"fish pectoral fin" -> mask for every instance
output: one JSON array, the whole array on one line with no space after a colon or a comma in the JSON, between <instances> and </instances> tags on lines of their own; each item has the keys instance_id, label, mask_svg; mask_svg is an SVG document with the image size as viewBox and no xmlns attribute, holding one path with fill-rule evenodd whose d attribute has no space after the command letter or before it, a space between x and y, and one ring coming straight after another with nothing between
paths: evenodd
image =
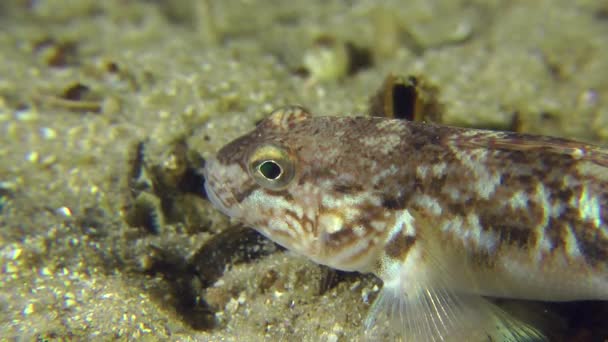
<instances>
[{"instance_id":1,"label":"fish pectoral fin","mask_svg":"<svg viewBox=\"0 0 608 342\"><path fill-rule=\"evenodd\" d=\"M548 341L548 338L539 330L517 319L494 304L483 299L488 306L494 325L493 334L487 337L491 337L491 341L502 341L525 342L535 342Z\"/></svg>"},{"instance_id":2,"label":"fish pectoral fin","mask_svg":"<svg viewBox=\"0 0 608 342\"><path fill-rule=\"evenodd\" d=\"M390 286L385 286L371 308L365 323L365 339L371 341L486 341L501 341L518 342L547 341L546 337L538 330L516 319L479 295L457 294L452 291L444 289L424 288L418 289L413 296L403 292L401 288L394 288Z\"/></svg>"}]
</instances>

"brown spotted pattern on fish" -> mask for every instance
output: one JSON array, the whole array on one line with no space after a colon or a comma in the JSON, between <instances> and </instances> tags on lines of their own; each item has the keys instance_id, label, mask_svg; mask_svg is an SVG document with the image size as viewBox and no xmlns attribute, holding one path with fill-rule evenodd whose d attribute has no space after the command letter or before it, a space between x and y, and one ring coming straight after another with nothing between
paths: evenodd
<instances>
[{"instance_id":1,"label":"brown spotted pattern on fish","mask_svg":"<svg viewBox=\"0 0 608 342\"><path fill-rule=\"evenodd\" d=\"M314 117L301 107L293 106L277 110L254 130L225 146L205 167L206 188L212 202L223 212L256 229L274 241L319 263L347 271L372 272L384 281L383 291L371 312L365 328L370 331L379 326L377 318L388 313L400 337L411 340L441 341L462 339L477 328L481 336L514 341L543 340L542 334L506 315L480 297L487 296L556 301L591 299L608 300L608 153L602 148L557 138L459 128L382 118L360 117Z\"/></svg>"}]
</instances>

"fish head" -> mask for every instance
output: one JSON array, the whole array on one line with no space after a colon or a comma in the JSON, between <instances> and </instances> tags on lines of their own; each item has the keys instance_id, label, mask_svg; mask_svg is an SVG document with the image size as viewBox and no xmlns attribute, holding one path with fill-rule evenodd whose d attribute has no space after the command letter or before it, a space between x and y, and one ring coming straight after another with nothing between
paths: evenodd
<instances>
[{"instance_id":1,"label":"fish head","mask_svg":"<svg viewBox=\"0 0 608 342\"><path fill-rule=\"evenodd\" d=\"M357 167L344 169L343 165L354 166L358 157L354 147L344 147L339 130L340 124L314 117L301 107L292 106L277 110L257 126L255 130L233 141L221 149L215 157L206 162L204 173L206 181L205 186L208 198L223 213L240 222L255 229L275 242L290 250L303 255L318 263L342 270L367 271L381 247L376 243L385 233L380 222L388 216L381 208L381 199L369 192L367 171ZM376 227L371 226L371 222L376 222Z\"/></svg>"}]
</instances>

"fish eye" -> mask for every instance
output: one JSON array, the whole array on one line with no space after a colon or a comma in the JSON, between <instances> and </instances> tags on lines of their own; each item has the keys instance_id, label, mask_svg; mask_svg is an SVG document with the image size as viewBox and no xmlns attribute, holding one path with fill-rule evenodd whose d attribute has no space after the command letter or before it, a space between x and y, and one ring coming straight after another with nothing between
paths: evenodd
<instances>
[{"instance_id":1,"label":"fish eye","mask_svg":"<svg viewBox=\"0 0 608 342\"><path fill-rule=\"evenodd\" d=\"M283 172L282 168L279 164L272 160L267 160L269 161L264 161L258 166L257 171L264 177L268 180L275 180L279 178Z\"/></svg>"},{"instance_id":2,"label":"fish eye","mask_svg":"<svg viewBox=\"0 0 608 342\"><path fill-rule=\"evenodd\" d=\"M294 177L294 160L287 151L279 147L270 145L265 145L254 150L249 160L249 173L259 185L267 189L274 190L280 190L286 187Z\"/></svg>"}]
</instances>

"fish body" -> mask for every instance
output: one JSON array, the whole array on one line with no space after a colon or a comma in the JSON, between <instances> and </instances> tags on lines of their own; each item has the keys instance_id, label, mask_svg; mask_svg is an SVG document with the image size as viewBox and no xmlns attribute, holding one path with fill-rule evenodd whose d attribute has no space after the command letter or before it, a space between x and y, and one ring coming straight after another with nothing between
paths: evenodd
<instances>
[{"instance_id":1,"label":"fish body","mask_svg":"<svg viewBox=\"0 0 608 342\"><path fill-rule=\"evenodd\" d=\"M292 106L276 110L253 131L226 145L205 166L206 190L209 198L222 212L254 228L276 242L321 264L341 270L376 274L385 284L365 324L366 333L382 334L382 321L404 340L421 341L470 340L468 336L476 330L482 338L509 341L545 340L540 332L512 318L485 300L483 296L553 301L608 300L608 152L602 148L558 138L461 128L374 117L317 117L300 107Z\"/></svg>"}]
</instances>

